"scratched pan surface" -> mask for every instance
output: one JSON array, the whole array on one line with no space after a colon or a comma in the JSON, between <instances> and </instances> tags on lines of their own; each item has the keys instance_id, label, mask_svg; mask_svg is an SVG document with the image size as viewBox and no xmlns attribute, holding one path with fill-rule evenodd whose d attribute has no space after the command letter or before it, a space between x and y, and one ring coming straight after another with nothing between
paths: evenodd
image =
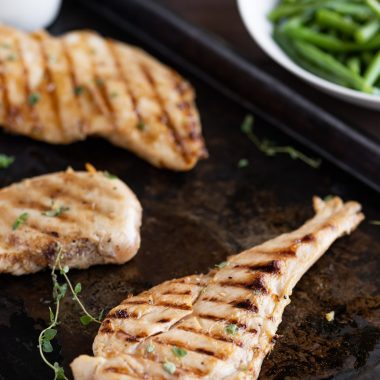
<instances>
[{"instance_id":1,"label":"scratched pan surface","mask_svg":"<svg viewBox=\"0 0 380 380\"><path fill-rule=\"evenodd\" d=\"M138 195L144 207L141 250L133 261L123 266L104 266L70 273L72 280L83 284L82 300L94 315L104 308L108 309L117 304L129 293L136 293L170 278L206 271L227 256L297 227L312 215L311 199L314 194L337 194L346 199L355 199L363 203L367 219L353 235L339 240L329 251L304 277L295 289L290 306L286 309L279 333L282 337L264 364L260 379L380 379L380 228L369 224L368 220L380 218L379 196L360 183L325 162L318 171L285 156L270 158L259 153L240 131L240 124L247 111L243 106L225 97L177 66L196 87L210 158L202 162L190 173L178 174L156 169L127 152L95 139L65 147L56 147L0 132L0 152L16 156L16 162L10 169L0 171L0 185L5 186L24 178L72 167L82 169L85 162L92 162L97 168L108 170L126 181ZM42 362L37 351L37 336L48 320L48 308L51 303L51 280L47 271L38 274L16 278L7 275L0 276L0 379L51 379L52 375ZM49 358L63 363L70 377L69 364L78 354L90 353L97 326L82 327L79 321L80 311L70 299L66 299L63 305L58 337L54 342L54 352ZM110 36L137 43L133 38L76 6L67 3L53 29L57 33L76 27L90 27ZM257 119L255 127L258 134L275 140L281 144L292 144L304 150L263 120ZM330 324L325 320L324 314L334 309L337 317ZM237 169L237 161L246 157L251 164L247 168Z\"/></svg>"}]
</instances>

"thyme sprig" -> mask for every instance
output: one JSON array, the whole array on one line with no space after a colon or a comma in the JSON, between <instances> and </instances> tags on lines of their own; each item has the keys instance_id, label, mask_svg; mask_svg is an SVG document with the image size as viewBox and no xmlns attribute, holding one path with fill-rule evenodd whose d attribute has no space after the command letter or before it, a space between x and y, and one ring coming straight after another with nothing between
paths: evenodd
<instances>
[{"instance_id":1,"label":"thyme sprig","mask_svg":"<svg viewBox=\"0 0 380 380\"><path fill-rule=\"evenodd\" d=\"M84 314L80 318L80 320L83 325L87 325L92 322L99 323L100 325L103 314L103 309L98 318L93 317L87 310L81 301L78 296L82 289L80 282L73 286L68 276L69 268L67 265L63 266L61 262L62 254L62 248L58 244L56 258L52 267L51 274L53 285L53 298L55 302L55 307L54 311L49 306L50 325L41 332L38 339L38 346L41 357L45 364L54 371L54 380L68 380L63 369L58 362L51 363L46 357L45 353L51 353L53 349L51 342L55 337L57 333L57 327L59 324L59 315L61 303L67 293L67 289L71 292L73 300L77 302ZM65 282L61 284L59 282L57 272L64 278Z\"/></svg>"},{"instance_id":2,"label":"thyme sprig","mask_svg":"<svg viewBox=\"0 0 380 380\"><path fill-rule=\"evenodd\" d=\"M38 341L38 346L41 357L47 366L51 368L54 372L54 380L65 380L69 379L65 375L64 370L57 361L53 364L46 359L45 353L53 352L53 349L50 341L56 336L57 332L56 328L59 323L59 319L60 303L66 293L67 285L65 284L60 285L58 281L56 273L55 273L60 261L62 250L59 248L54 264L51 271L51 275L53 283L53 297L55 301L55 312L49 306L50 324L46 329L42 330L39 336Z\"/></svg>"},{"instance_id":3,"label":"thyme sprig","mask_svg":"<svg viewBox=\"0 0 380 380\"><path fill-rule=\"evenodd\" d=\"M302 161L311 167L315 169L319 168L321 164L321 159L314 159L309 157L303 153L291 146L277 146L276 143L268 139L261 139L253 133L254 117L251 115L247 115L244 120L241 126L241 130L257 148L259 150L264 153L268 156L274 156L278 154L285 154L289 155L293 159L298 159Z\"/></svg>"}]
</instances>

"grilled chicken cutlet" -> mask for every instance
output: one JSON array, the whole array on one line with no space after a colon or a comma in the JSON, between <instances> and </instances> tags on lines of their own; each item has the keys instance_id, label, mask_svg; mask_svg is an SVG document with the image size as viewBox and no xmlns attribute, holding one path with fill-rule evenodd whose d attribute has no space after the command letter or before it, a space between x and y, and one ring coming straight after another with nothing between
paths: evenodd
<instances>
[{"instance_id":1,"label":"grilled chicken cutlet","mask_svg":"<svg viewBox=\"0 0 380 380\"><path fill-rule=\"evenodd\" d=\"M313 204L317 215L298 230L280 236L232 257L206 275L188 277L166 282L137 296L128 298L110 312L104 321L93 344L95 357L81 356L74 360L71 366L76 380L183 379L254 379L258 377L263 360L272 348L276 339L276 331L281 321L284 308L290 301L292 290L301 277L324 253L337 238L354 230L364 217L359 204L355 202L343 203L338 197L325 202L316 197Z\"/></svg>"},{"instance_id":2,"label":"grilled chicken cutlet","mask_svg":"<svg viewBox=\"0 0 380 380\"><path fill-rule=\"evenodd\" d=\"M103 172L90 173L69 171L56 173L28 179L0 190L0 273L8 273L19 275L36 272L54 264L58 252L60 252L62 265L77 268L86 268L92 265L110 263L122 264L131 259L136 253L140 244L141 206L133 192L120 180L108 178Z\"/></svg>"},{"instance_id":3,"label":"grilled chicken cutlet","mask_svg":"<svg viewBox=\"0 0 380 380\"><path fill-rule=\"evenodd\" d=\"M194 101L194 93L190 85L178 74L139 49L114 40L106 39L91 31L75 31L57 38L43 32L28 34L0 24L0 123L8 132L24 135L53 144L68 144L93 135L100 136L119 146L130 150L156 166L180 171L189 170L206 154L199 117Z\"/></svg>"}]
</instances>

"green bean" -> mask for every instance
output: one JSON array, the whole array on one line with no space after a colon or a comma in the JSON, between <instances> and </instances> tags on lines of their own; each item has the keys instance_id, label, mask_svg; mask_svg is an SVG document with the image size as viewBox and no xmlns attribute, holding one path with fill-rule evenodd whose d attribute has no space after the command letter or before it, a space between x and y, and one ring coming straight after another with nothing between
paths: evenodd
<instances>
[{"instance_id":1,"label":"green bean","mask_svg":"<svg viewBox=\"0 0 380 380\"><path fill-rule=\"evenodd\" d=\"M350 19L341 15L337 12L326 9L321 9L316 12L316 21L322 26L329 27L335 30L338 30L344 33L349 34L353 34L359 29L359 25Z\"/></svg>"},{"instance_id":2,"label":"green bean","mask_svg":"<svg viewBox=\"0 0 380 380\"><path fill-rule=\"evenodd\" d=\"M294 45L299 54L317 66L329 73L333 74L347 82L352 88L369 93L372 92L372 87L367 84L361 76L355 74L349 69L344 65L337 60L331 55L326 53L309 43L302 41L294 41Z\"/></svg>"},{"instance_id":3,"label":"green bean","mask_svg":"<svg viewBox=\"0 0 380 380\"><path fill-rule=\"evenodd\" d=\"M317 67L306 60L302 57L300 57L296 50L292 41L288 38L282 33L277 30L275 30L273 35L274 39L277 43L292 60L308 71L313 73L318 76L323 78L329 81L334 82L343 86L349 86L349 83L348 83L335 75L333 75Z\"/></svg>"},{"instance_id":4,"label":"green bean","mask_svg":"<svg viewBox=\"0 0 380 380\"><path fill-rule=\"evenodd\" d=\"M295 27L288 27L285 24L284 30L288 35L294 38L306 41L315 45L321 48L334 52L349 52L371 50L380 48L380 35L377 35L370 40L362 44L344 41L338 38L327 35L327 34L315 32L308 28L303 26Z\"/></svg>"},{"instance_id":5,"label":"green bean","mask_svg":"<svg viewBox=\"0 0 380 380\"><path fill-rule=\"evenodd\" d=\"M380 75L380 52L378 52L373 59L369 65L365 73L364 74L364 78L366 85L371 86L376 82Z\"/></svg>"},{"instance_id":6,"label":"green bean","mask_svg":"<svg viewBox=\"0 0 380 380\"><path fill-rule=\"evenodd\" d=\"M374 0L366 0L365 2L374 13L379 17L380 17L380 5L378 1Z\"/></svg>"},{"instance_id":7,"label":"green bean","mask_svg":"<svg viewBox=\"0 0 380 380\"><path fill-rule=\"evenodd\" d=\"M355 40L359 43L363 43L368 41L379 31L380 27L380 22L377 20L372 20L368 22L363 26L356 31L355 36Z\"/></svg>"},{"instance_id":8,"label":"green bean","mask_svg":"<svg viewBox=\"0 0 380 380\"><path fill-rule=\"evenodd\" d=\"M370 18L374 15L373 14L372 10L365 5L359 4L345 3L342 1L338 1L334 2L330 2L326 5L327 7L345 15L349 15L353 17L357 18L361 20L365 20Z\"/></svg>"},{"instance_id":9,"label":"green bean","mask_svg":"<svg viewBox=\"0 0 380 380\"><path fill-rule=\"evenodd\" d=\"M347 60L347 67L355 74L356 74L360 75L361 71L361 62L359 58L357 57L351 57L351 58Z\"/></svg>"},{"instance_id":10,"label":"green bean","mask_svg":"<svg viewBox=\"0 0 380 380\"><path fill-rule=\"evenodd\" d=\"M294 38L303 40L310 43L314 44L319 47L324 48L328 50L339 52L343 52L350 51L351 44L345 42L335 37L326 34L320 33L314 31L309 28L302 26L295 27L290 25L285 25L284 30L288 35Z\"/></svg>"},{"instance_id":11,"label":"green bean","mask_svg":"<svg viewBox=\"0 0 380 380\"><path fill-rule=\"evenodd\" d=\"M314 7L322 4L326 2L326 0L322 1L316 1L312 3L299 4L280 4L274 9L270 12L268 16L269 20L273 21L274 22L278 21L283 18L293 16L297 14L299 14L308 9L311 5L312 4Z\"/></svg>"}]
</instances>

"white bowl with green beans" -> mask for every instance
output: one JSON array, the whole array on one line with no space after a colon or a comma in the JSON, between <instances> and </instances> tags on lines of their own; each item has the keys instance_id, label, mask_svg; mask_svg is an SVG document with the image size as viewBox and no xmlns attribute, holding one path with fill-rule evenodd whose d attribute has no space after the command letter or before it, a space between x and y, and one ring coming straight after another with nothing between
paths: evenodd
<instances>
[{"instance_id":1,"label":"white bowl with green beans","mask_svg":"<svg viewBox=\"0 0 380 380\"><path fill-rule=\"evenodd\" d=\"M263 50L278 63L290 71L323 91L352 103L374 109L380 110L380 0L238 0L239 9L244 22L249 32Z\"/></svg>"}]
</instances>

